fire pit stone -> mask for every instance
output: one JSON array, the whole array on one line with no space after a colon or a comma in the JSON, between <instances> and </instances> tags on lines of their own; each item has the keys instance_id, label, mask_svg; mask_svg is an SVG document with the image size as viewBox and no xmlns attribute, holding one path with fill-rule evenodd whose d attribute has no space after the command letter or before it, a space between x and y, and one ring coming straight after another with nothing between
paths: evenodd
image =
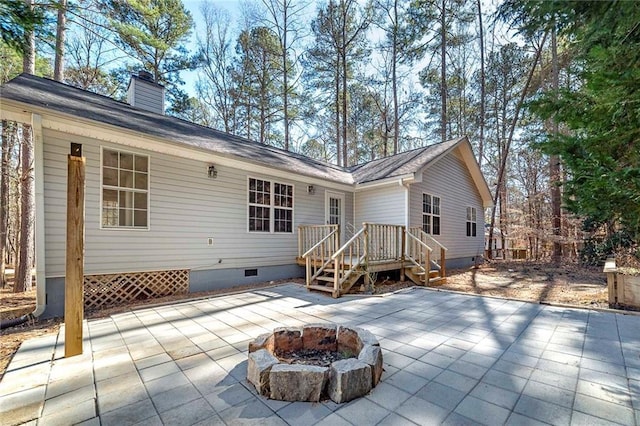
<instances>
[{"instance_id":1,"label":"fire pit stone","mask_svg":"<svg viewBox=\"0 0 640 426\"><path fill-rule=\"evenodd\" d=\"M367 364L355 358L349 358L332 363L330 369L330 374L327 391L329 396L334 402L339 403L346 402L366 394L371 390L372 386L371 371L371 367Z\"/></svg>"},{"instance_id":2,"label":"fire pit stone","mask_svg":"<svg viewBox=\"0 0 640 426\"><path fill-rule=\"evenodd\" d=\"M383 363L381 349L377 340L369 331L355 327L349 327L328 323L321 324L309 324L302 327L286 327L276 328L273 333L262 334L249 343L247 378L255 387L259 394L275 399L289 401L318 401L325 396L337 403L346 402L366 394L380 382Z\"/></svg>"},{"instance_id":3,"label":"fire pit stone","mask_svg":"<svg viewBox=\"0 0 640 426\"><path fill-rule=\"evenodd\" d=\"M361 361L367 364L371 367L372 387L375 387L379 383L383 370L383 360L381 348L379 346L365 345L360 352L358 358Z\"/></svg>"},{"instance_id":4,"label":"fire pit stone","mask_svg":"<svg viewBox=\"0 0 640 426\"><path fill-rule=\"evenodd\" d=\"M284 364L280 363L271 368L270 376L270 392L269 397L273 399L287 401L305 401L316 402L320 401L326 380L328 368L310 365L292 364Z\"/></svg>"},{"instance_id":5,"label":"fire pit stone","mask_svg":"<svg viewBox=\"0 0 640 426\"><path fill-rule=\"evenodd\" d=\"M262 349L249 353L247 371L247 378L255 387L258 393L264 395L268 395L270 391L270 373L273 366L280 364L280 362L270 351L263 349Z\"/></svg>"}]
</instances>

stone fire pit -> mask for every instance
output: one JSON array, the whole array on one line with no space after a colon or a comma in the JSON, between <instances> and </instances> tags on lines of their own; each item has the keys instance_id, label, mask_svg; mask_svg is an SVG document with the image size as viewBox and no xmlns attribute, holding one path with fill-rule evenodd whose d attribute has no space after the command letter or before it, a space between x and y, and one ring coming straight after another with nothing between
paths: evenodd
<instances>
[{"instance_id":1,"label":"stone fire pit","mask_svg":"<svg viewBox=\"0 0 640 426\"><path fill-rule=\"evenodd\" d=\"M359 328L330 324L310 324L303 327L277 328L274 332L261 335L249 344L248 369L247 378L255 387L258 393L272 399L288 401L309 401L316 402L327 397L337 403L346 402L364 395L377 385L381 378L383 362L381 349L377 340L369 331Z\"/></svg>"}]
</instances>

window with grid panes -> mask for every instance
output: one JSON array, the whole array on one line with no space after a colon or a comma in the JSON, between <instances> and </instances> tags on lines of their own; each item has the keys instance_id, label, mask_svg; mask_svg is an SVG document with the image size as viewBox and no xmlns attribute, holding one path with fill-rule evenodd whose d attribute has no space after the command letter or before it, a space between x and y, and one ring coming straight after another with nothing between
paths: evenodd
<instances>
[{"instance_id":1,"label":"window with grid panes","mask_svg":"<svg viewBox=\"0 0 640 426\"><path fill-rule=\"evenodd\" d=\"M423 231L432 235L440 235L440 197L439 197L424 193L423 196Z\"/></svg>"},{"instance_id":2,"label":"window with grid panes","mask_svg":"<svg viewBox=\"0 0 640 426\"><path fill-rule=\"evenodd\" d=\"M101 223L103 228L130 228L147 229L149 211L148 207L149 185L149 156L137 154L122 151L104 148L102 152L102 196Z\"/></svg>"},{"instance_id":3,"label":"window with grid panes","mask_svg":"<svg viewBox=\"0 0 640 426\"><path fill-rule=\"evenodd\" d=\"M477 212L475 207L467 207L466 216L466 235L469 237L475 237L477 233Z\"/></svg>"},{"instance_id":4,"label":"window with grid panes","mask_svg":"<svg viewBox=\"0 0 640 426\"><path fill-rule=\"evenodd\" d=\"M293 186L287 184L277 183L261 179L249 178L249 209L248 216L249 226L248 228L250 232L266 232L287 233L293 232Z\"/></svg>"}]
</instances>

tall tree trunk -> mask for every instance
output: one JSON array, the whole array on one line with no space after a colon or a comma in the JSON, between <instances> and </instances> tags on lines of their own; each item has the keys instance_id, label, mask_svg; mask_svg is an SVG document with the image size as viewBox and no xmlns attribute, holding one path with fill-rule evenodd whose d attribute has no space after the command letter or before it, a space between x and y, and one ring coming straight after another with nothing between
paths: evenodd
<instances>
[{"instance_id":1,"label":"tall tree trunk","mask_svg":"<svg viewBox=\"0 0 640 426\"><path fill-rule=\"evenodd\" d=\"M443 142L447 140L447 93L446 70L446 27L446 0L442 0L441 7L441 85L441 138Z\"/></svg>"},{"instance_id":2,"label":"tall tree trunk","mask_svg":"<svg viewBox=\"0 0 640 426\"><path fill-rule=\"evenodd\" d=\"M393 103L394 124L393 155L397 154L399 150L399 110L398 103L397 74L398 52L398 33L399 29L398 20L398 11L397 6L398 0L394 0L393 7L393 19L394 19L392 55L392 81ZM385 122L385 128L386 126L386 120Z\"/></svg>"},{"instance_id":3,"label":"tall tree trunk","mask_svg":"<svg viewBox=\"0 0 640 426\"><path fill-rule=\"evenodd\" d=\"M9 195L9 161L10 141L9 122L6 120L2 120L2 146L1 169L0 196L0 255L1 259L0 274L0 284L3 289L6 284L5 262L7 253L7 239L8 217Z\"/></svg>"},{"instance_id":4,"label":"tall tree trunk","mask_svg":"<svg viewBox=\"0 0 640 426\"><path fill-rule=\"evenodd\" d=\"M489 241L492 241L495 227L496 206L500 192L501 185L504 178L507 162L507 160L515 129L523 103L527 93L543 48L546 40L547 34L545 33L540 45L536 51L536 54L530 70L528 76L517 103L505 148L498 171L498 176L495 194L493 197L493 203L490 221L488 236ZM489 251L489 255L491 255L491 251Z\"/></svg>"},{"instance_id":5,"label":"tall tree trunk","mask_svg":"<svg viewBox=\"0 0 640 426\"><path fill-rule=\"evenodd\" d=\"M64 54L66 31L66 14L67 0L60 0L58 7L55 51L54 74L54 80L62 82L64 78Z\"/></svg>"},{"instance_id":6,"label":"tall tree trunk","mask_svg":"<svg viewBox=\"0 0 640 426\"><path fill-rule=\"evenodd\" d=\"M341 115L340 112L340 97L341 93L340 88L340 65L341 61L339 51L336 56L337 60L336 62L335 79L335 127L336 149L336 155L337 165L340 166L342 165L342 147L341 143L340 120Z\"/></svg>"},{"instance_id":7,"label":"tall tree trunk","mask_svg":"<svg viewBox=\"0 0 640 426\"><path fill-rule=\"evenodd\" d=\"M341 41L342 47L341 51L342 71L342 115L342 132L343 154L343 168L348 166L348 152L347 123L347 72L348 68L347 63L347 33L346 35L348 17L347 14L347 6L343 3L340 10L343 12L341 32L342 30Z\"/></svg>"},{"instance_id":8,"label":"tall tree trunk","mask_svg":"<svg viewBox=\"0 0 640 426\"><path fill-rule=\"evenodd\" d=\"M21 170L21 204L19 258L16 267L16 273L14 285L14 292L22 292L31 290L32 286L32 277L31 273L33 265L35 218L35 201L34 172L33 168L34 162L34 149L33 144L32 129L30 124L23 124L22 135Z\"/></svg>"},{"instance_id":9,"label":"tall tree trunk","mask_svg":"<svg viewBox=\"0 0 640 426\"><path fill-rule=\"evenodd\" d=\"M283 116L284 132L284 148L287 152L289 149L289 121L288 98L288 93L289 89L288 84L288 66L287 59L288 47L287 43L288 23L288 13L289 5L288 0L283 0L283 43L282 47L283 73L283 110L284 118Z\"/></svg>"},{"instance_id":10,"label":"tall tree trunk","mask_svg":"<svg viewBox=\"0 0 640 426\"><path fill-rule=\"evenodd\" d=\"M499 207L500 229L500 237L502 253L502 257L506 260L507 251L505 236L509 231L507 220L507 192L506 179L503 179L500 190L499 201Z\"/></svg>"},{"instance_id":11,"label":"tall tree trunk","mask_svg":"<svg viewBox=\"0 0 640 426\"><path fill-rule=\"evenodd\" d=\"M342 118L342 131L343 153L343 166L346 167L349 165L348 161L348 157L347 118L347 107L348 103L347 84L347 72L346 55L343 49L343 54L342 65L343 69L342 78Z\"/></svg>"},{"instance_id":12,"label":"tall tree trunk","mask_svg":"<svg viewBox=\"0 0 640 426\"><path fill-rule=\"evenodd\" d=\"M29 74L35 74L35 35L33 31L32 31L25 34L25 46L23 60L23 72ZM32 10L34 7L34 0L25 0L25 2Z\"/></svg>"},{"instance_id":13,"label":"tall tree trunk","mask_svg":"<svg viewBox=\"0 0 640 426\"><path fill-rule=\"evenodd\" d=\"M549 159L550 183L553 237L554 235L552 261L559 262L562 260L562 223L561 200L561 187L562 181L560 169L560 157L556 155L551 155ZM554 22L551 32L552 68L552 89L556 98L558 97L559 79L559 75L557 51L556 27ZM552 117L552 127L553 137L557 137L559 127L556 118Z\"/></svg>"},{"instance_id":14,"label":"tall tree trunk","mask_svg":"<svg viewBox=\"0 0 640 426\"><path fill-rule=\"evenodd\" d=\"M478 161L480 167L482 166L484 146L484 130L485 108L485 60L484 55L485 51L482 13L481 0L477 0L478 19L479 29L480 59L480 113L479 130Z\"/></svg>"}]
</instances>

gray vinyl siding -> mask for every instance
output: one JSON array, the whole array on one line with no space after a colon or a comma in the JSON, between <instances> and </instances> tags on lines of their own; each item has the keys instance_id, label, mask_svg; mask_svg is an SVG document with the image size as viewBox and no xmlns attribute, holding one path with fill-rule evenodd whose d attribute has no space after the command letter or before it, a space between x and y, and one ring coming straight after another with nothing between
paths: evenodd
<instances>
[{"instance_id":1,"label":"gray vinyl siding","mask_svg":"<svg viewBox=\"0 0 640 426\"><path fill-rule=\"evenodd\" d=\"M385 186L381 186L358 192L355 195L355 215L356 225L359 230L363 222L375 223L404 225L405 221L405 189L396 183Z\"/></svg>"},{"instance_id":2,"label":"gray vinyl siding","mask_svg":"<svg viewBox=\"0 0 640 426\"><path fill-rule=\"evenodd\" d=\"M165 92L163 88L151 83L147 83L135 77L131 82L129 97L129 100L132 105L145 110L162 114L164 113L164 100Z\"/></svg>"},{"instance_id":3,"label":"gray vinyl siding","mask_svg":"<svg viewBox=\"0 0 640 426\"><path fill-rule=\"evenodd\" d=\"M209 163L139 150L132 151L149 156L150 202L149 230L100 229L100 147L128 150L113 144L103 144L99 141L44 129L44 163L46 276L51 277L64 276L65 260L66 186L66 165L70 142L82 143L86 164L85 214L85 274L110 273L161 270L183 268L197 270L256 267L293 264L297 253L297 225L302 224L324 224L324 192L319 187L315 194L308 194L306 182L253 174L217 163L218 178L213 179L206 176ZM248 233L247 182L248 176L294 185L294 232L290 234L278 233ZM351 195L346 193L346 206L353 203ZM206 245L210 236L214 242L212 246Z\"/></svg>"},{"instance_id":4,"label":"gray vinyl siding","mask_svg":"<svg viewBox=\"0 0 640 426\"><path fill-rule=\"evenodd\" d=\"M463 160L456 149L452 154L446 156L430 166L424 172L422 182L411 185L410 194L410 220L411 226L422 226L422 194L426 193L440 197L441 201L441 235L434 237L449 249L447 257L451 259L468 258L469 262L473 256L483 255L484 237L484 211L480 195ZM476 237L466 237L466 206L475 207L477 211L477 228Z\"/></svg>"}]
</instances>

